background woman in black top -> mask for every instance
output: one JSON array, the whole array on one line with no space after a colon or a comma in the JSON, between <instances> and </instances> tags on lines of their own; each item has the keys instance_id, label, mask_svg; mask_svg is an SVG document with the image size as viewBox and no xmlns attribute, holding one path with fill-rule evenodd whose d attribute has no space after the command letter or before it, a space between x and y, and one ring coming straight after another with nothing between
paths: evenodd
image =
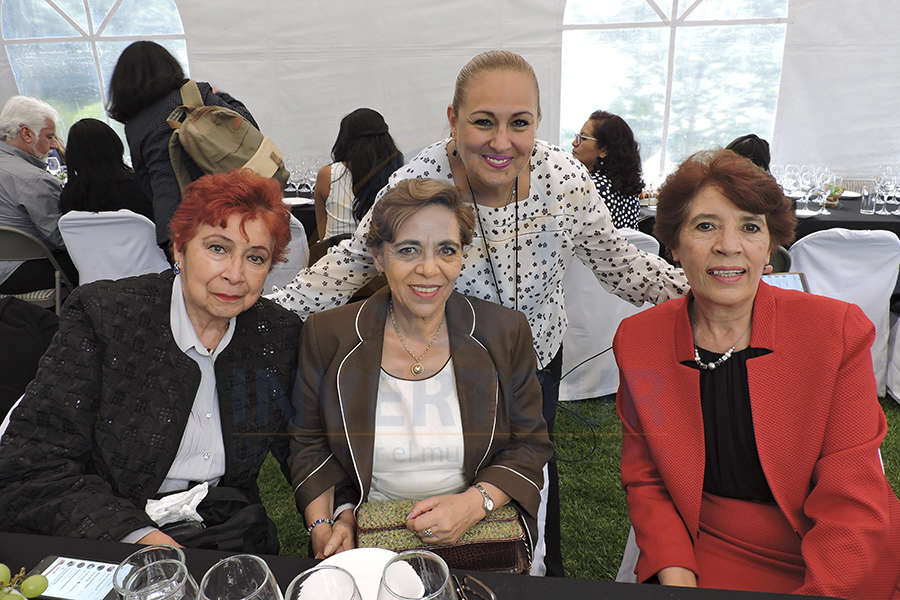
<instances>
[{"instance_id":1,"label":"background woman in black top","mask_svg":"<svg viewBox=\"0 0 900 600\"><path fill-rule=\"evenodd\" d=\"M127 209L153 220L153 210L151 202L141 191L136 182L133 170L123 162L124 146L116 132L101 120L86 118L75 123L69 131L67 156L68 180L60 196L60 207L63 214L74 210L95 212Z\"/></svg>"}]
</instances>

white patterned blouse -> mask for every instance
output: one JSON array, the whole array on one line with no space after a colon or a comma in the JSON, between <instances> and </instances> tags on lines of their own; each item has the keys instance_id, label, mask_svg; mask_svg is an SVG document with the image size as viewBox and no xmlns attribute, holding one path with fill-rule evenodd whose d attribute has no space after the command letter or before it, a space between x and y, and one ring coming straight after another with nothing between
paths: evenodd
<instances>
[{"instance_id":1,"label":"white patterned blouse","mask_svg":"<svg viewBox=\"0 0 900 600\"><path fill-rule=\"evenodd\" d=\"M498 208L479 206L473 242L464 252L462 270L454 288L460 292L523 311L532 329L539 368L550 362L559 350L567 324L564 306L563 280L567 265L574 255L591 268L604 288L636 306L646 302L657 303L686 294L688 285L683 273L658 256L641 252L619 235L585 167L561 148L536 139L530 162L530 196L518 200L518 220L514 203ZM371 254L364 243L371 216L366 214L353 237L341 243L311 267L300 272L293 281L269 297L305 319L309 314L342 305L377 273ZM429 146L391 176L387 188L406 178L433 178L453 184L445 139ZM491 260L486 259L485 248L489 248Z\"/></svg>"}]
</instances>

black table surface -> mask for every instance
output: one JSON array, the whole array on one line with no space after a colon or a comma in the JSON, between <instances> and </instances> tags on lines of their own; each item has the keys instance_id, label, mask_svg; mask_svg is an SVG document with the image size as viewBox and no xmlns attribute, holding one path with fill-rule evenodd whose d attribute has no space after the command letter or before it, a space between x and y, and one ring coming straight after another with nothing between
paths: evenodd
<instances>
[{"instance_id":1,"label":"black table surface","mask_svg":"<svg viewBox=\"0 0 900 600\"><path fill-rule=\"evenodd\" d=\"M804 597L799 596L718 590L702 590L650 585L642 585L564 578L530 577L485 573L475 575L491 587L499 600L594 599L615 598L625 600L788 600ZM0 561L15 571L24 566L28 571L49 555L64 556L117 563L139 548L135 545L90 540L11 533L0 533ZM265 559L282 589L298 574L314 565L315 560L294 556L274 556L264 555ZM206 571L218 560L227 557L229 553L208 550L184 549L189 570L198 582Z\"/></svg>"},{"instance_id":2,"label":"black table surface","mask_svg":"<svg viewBox=\"0 0 900 600\"><path fill-rule=\"evenodd\" d=\"M796 239L799 239L813 232L837 227L855 230L884 230L891 231L900 237L900 216L894 215L864 215L859 213L860 200L842 198L839 207L828 209L831 215L819 215L797 219Z\"/></svg>"}]
</instances>

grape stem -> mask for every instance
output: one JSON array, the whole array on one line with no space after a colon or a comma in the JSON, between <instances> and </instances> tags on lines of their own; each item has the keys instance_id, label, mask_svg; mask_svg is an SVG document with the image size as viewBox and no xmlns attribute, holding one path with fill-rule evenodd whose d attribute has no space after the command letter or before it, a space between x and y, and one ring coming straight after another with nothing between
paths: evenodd
<instances>
[{"instance_id":1,"label":"grape stem","mask_svg":"<svg viewBox=\"0 0 900 600\"><path fill-rule=\"evenodd\" d=\"M8 585L9 588L18 589L22 582L26 576L26 572L23 566L16 575L12 577Z\"/></svg>"}]
</instances>

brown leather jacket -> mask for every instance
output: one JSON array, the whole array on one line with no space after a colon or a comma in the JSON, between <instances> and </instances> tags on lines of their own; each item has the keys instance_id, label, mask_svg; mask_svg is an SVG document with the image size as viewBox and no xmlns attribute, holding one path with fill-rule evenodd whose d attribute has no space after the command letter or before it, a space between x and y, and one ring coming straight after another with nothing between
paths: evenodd
<instances>
[{"instance_id":1,"label":"brown leather jacket","mask_svg":"<svg viewBox=\"0 0 900 600\"><path fill-rule=\"evenodd\" d=\"M540 490L543 484L542 469L553 453L541 411L542 400L530 328L522 313L454 292L447 301L446 315L464 436L464 472L472 483L483 481L496 485L524 510L532 544L537 537L533 519L537 514ZM300 367L293 397L295 416L291 426L291 470L296 502L301 511L329 487L354 489L356 507L367 499L372 479L375 409L381 365L383 333L388 313L389 292L386 287L365 301L312 315L305 324L301 342Z\"/></svg>"}]
</instances>

